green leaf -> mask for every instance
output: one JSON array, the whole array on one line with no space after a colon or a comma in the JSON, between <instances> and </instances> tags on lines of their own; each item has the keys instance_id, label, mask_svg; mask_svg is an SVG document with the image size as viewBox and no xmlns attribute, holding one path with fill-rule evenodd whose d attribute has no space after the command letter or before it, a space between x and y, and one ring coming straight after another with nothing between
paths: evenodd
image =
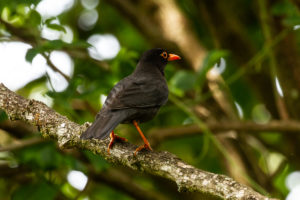
<instances>
[{"instance_id":1,"label":"green leaf","mask_svg":"<svg viewBox=\"0 0 300 200\"><path fill-rule=\"evenodd\" d=\"M196 74L188 71L182 71L184 70L177 72L172 78L170 81L170 84L183 91L185 91L193 89L195 85L196 81Z\"/></svg>"},{"instance_id":2,"label":"green leaf","mask_svg":"<svg viewBox=\"0 0 300 200\"><path fill-rule=\"evenodd\" d=\"M272 179L274 179L273 181L274 187L278 190L276 191L280 191L285 197L289 192L288 188L285 185L286 181L285 183L287 176L294 170L291 168L291 164L288 163L284 168L281 172L277 174L277 176Z\"/></svg>"},{"instance_id":3,"label":"green leaf","mask_svg":"<svg viewBox=\"0 0 300 200\"><path fill-rule=\"evenodd\" d=\"M41 19L42 21L41 15L35 10L31 10L29 16L29 20L30 24L32 24L34 26L40 25L41 23Z\"/></svg>"},{"instance_id":4,"label":"green leaf","mask_svg":"<svg viewBox=\"0 0 300 200\"><path fill-rule=\"evenodd\" d=\"M56 19L56 17L53 17L46 19L44 23L44 24L48 25L49 23L50 25L52 21Z\"/></svg>"},{"instance_id":5,"label":"green leaf","mask_svg":"<svg viewBox=\"0 0 300 200\"><path fill-rule=\"evenodd\" d=\"M198 73L197 81L197 85L199 85L201 89L202 88L204 83L206 79L206 75L209 70L220 60L220 58L228 56L228 51L222 50L215 50L210 52L209 52L203 63L203 64Z\"/></svg>"},{"instance_id":6,"label":"green leaf","mask_svg":"<svg viewBox=\"0 0 300 200\"><path fill-rule=\"evenodd\" d=\"M291 16L287 17L282 20L283 24L289 27L294 27L295 25L299 25L300 23L300 16Z\"/></svg>"},{"instance_id":7,"label":"green leaf","mask_svg":"<svg viewBox=\"0 0 300 200\"><path fill-rule=\"evenodd\" d=\"M85 41L77 41L70 44L68 43L64 43L69 47L84 48L87 48L93 46Z\"/></svg>"},{"instance_id":8,"label":"green leaf","mask_svg":"<svg viewBox=\"0 0 300 200\"><path fill-rule=\"evenodd\" d=\"M96 155L89 151L84 151L84 153L85 155L92 164L94 166L95 170L99 172L100 171L102 171L108 168L109 166L109 165L103 158L98 155Z\"/></svg>"},{"instance_id":9,"label":"green leaf","mask_svg":"<svg viewBox=\"0 0 300 200\"><path fill-rule=\"evenodd\" d=\"M12 193L12 200L25 200L23 199L30 200L41 200L39 199L47 200L51 200L55 199L56 195L58 192L57 188L53 185L45 181L40 181L40 182L33 184L24 184Z\"/></svg>"},{"instance_id":10,"label":"green leaf","mask_svg":"<svg viewBox=\"0 0 300 200\"><path fill-rule=\"evenodd\" d=\"M10 0L1 0L0 3L0 9L3 6L8 6L12 8L14 8L18 5L22 4L29 5L36 5L42 0L20 0L16 1Z\"/></svg>"},{"instance_id":11,"label":"green leaf","mask_svg":"<svg viewBox=\"0 0 300 200\"><path fill-rule=\"evenodd\" d=\"M9 21L9 19L11 12L9 8L8 7L4 7L6 8L3 8L1 15L1 18L6 21Z\"/></svg>"},{"instance_id":12,"label":"green leaf","mask_svg":"<svg viewBox=\"0 0 300 200\"><path fill-rule=\"evenodd\" d=\"M0 122L7 120L8 118L7 114L4 112L6 111L0 110Z\"/></svg>"},{"instance_id":13,"label":"green leaf","mask_svg":"<svg viewBox=\"0 0 300 200\"><path fill-rule=\"evenodd\" d=\"M22 151L17 151L15 152L19 163L30 166L33 168L48 170L56 169L61 166L65 164L64 161L65 161L63 156L59 153L58 153L56 148L54 144L52 143L45 143L41 144L33 145L32 146L22 149Z\"/></svg>"},{"instance_id":14,"label":"green leaf","mask_svg":"<svg viewBox=\"0 0 300 200\"><path fill-rule=\"evenodd\" d=\"M300 14L297 7L292 3L288 1L279 1L279 2L274 4L271 9L271 13L276 16L281 16L283 24L289 27L292 27L300 24Z\"/></svg>"},{"instance_id":15,"label":"green leaf","mask_svg":"<svg viewBox=\"0 0 300 200\"><path fill-rule=\"evenodd\" d=\"M76 48L86 48L90 46L87 42L81 41L69 44L70 43L66 43L61 40L50 40L46 42L43 45L36 48L32 48L28 50L25 57L26 61L30 62L31 63L34 58L37 54L54 50L59 50L65 48L69 49Z\"/></svg>"},{"instance_id":16,"label":"green leaf","mask_svg":"<svg viewBox=\"0 0 300 200\"><path fill-rule=\"evenodd\" d=\"M43 49L51 50L56 49L62 49L63 47L68 45L69 44L65 43L61 40L49 40L51 41L46 41L48 42L44 44Z\"/></svg>"},{"instance_id":17,"label":"green leaf","mask_svg":"<svg viewBox=\"0 0 300 200\"><path fill-rule=\"evenodd\" d=\"M32 61L36 55L40 53L40 50L36 48L30 48L32 49L28 49L25 57L26 61L30 62L31 64L32 62Z\"/></svg>"},{"instance_id":18,"label":"green leaf","mask_svg":"<svg viewBox=\"0 0 300 200\"><path fill-rule=\"evenodd\" d=\"M47 27L54 30L61 31L65 33L66 33L66 29L61 25L57 24L47 24Z\"/></svg>"},{"instance_id":19,"label":"green leaf","mask_svg":"<svg viewBox=\"0 0 300 200\"><path fill-rule=\"evenodd\" d=\"M297 13L298 11L297 12L297 7L294 6L291 2L287 1L279 1L273 5L271 9L271 13L276 16L282 16L291 15L291 14L293 15Z\"/></svg>"}]
</instances>

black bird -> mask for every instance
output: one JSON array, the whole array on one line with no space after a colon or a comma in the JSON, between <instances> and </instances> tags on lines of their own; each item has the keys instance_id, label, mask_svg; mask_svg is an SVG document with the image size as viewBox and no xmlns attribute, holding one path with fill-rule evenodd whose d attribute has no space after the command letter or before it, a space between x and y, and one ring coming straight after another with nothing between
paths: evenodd
<instances>
[{"instance_id":1,"label":"black bird","mask_svg":"<svg viewBox=\"0 0 300 200\"><path fill-rule=\"evenodd\" d=\"M145 143L136 149L134 156L140 150L145 148L149 150L152 150L150 145L138 125L140 123L151 120L156 114L162 105L166 104L168 97L168 89L166 80L164 76L164 69L168 61L171 61L181 59L178 55L172 54L161 48L156 48L144 52L134 72L117 83L110 92L100 112L98 113L94 122L81 136L82 139L88 139L92 138L101 139L105 139L109 134L111 139L108 148L108 153L109 153L115 139L126 141L126 139L115 135L113 131L118 124L123 123L133 123Z\"/></svg>"}]
</instances>

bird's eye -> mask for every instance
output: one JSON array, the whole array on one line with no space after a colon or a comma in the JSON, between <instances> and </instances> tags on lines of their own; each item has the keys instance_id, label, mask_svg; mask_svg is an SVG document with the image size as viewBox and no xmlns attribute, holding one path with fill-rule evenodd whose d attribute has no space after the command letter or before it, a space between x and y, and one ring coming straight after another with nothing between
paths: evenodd
<instances>
[{"instance_id":1,"label":"bird's eye","mask_svg":"<svg viewBox=\"0 0 300 200\"><path fill-rule=\"evenodd\" d=\"M164 51L164 52L160 54L164 59L167 59L168 55L167 52Z\"/></svg>"}]
</instances>

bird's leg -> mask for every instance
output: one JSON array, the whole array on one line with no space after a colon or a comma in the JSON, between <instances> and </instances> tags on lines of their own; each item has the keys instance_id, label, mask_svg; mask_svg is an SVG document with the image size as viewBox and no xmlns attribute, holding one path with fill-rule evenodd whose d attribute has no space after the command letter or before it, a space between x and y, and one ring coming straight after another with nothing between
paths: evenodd
<instances>
[{"instance_id":1,"label":"bird's leg","mask_svg":"<svg viewBox=\"0 0 300 200\"><path fill-rule=\"evenodd\" d=\"M113 130L110 134L110 142L108 146L107 152L109 153L107 154L110 154L110 150L112 147L116 139L117 140L125 141L126 143L127 139L122 137L121 137L114 134L114 132Z\"/></svg>"},{"instance_id":2,"label":"bird's leg","mask_svg":"<svg viewBox=\"0 0 300 200\"><path fill-rule=\"evenodd\" d=\"M134 154L136 157L137 152L138 152L143 149L144 149L144 148L152 151L152 149L150 145L150 144L146 138L138 125L138 123L134 120L133 119L133 123L139 133L142 138L144 142L144 145L142 145L135 150Z\"/></svg>"}]
</instances>

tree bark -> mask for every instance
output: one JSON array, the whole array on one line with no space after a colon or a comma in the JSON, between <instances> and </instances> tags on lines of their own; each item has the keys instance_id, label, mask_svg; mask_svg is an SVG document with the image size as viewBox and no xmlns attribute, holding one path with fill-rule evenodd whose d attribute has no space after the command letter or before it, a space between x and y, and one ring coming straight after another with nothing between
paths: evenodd
<instances>
[{"instance_id":1,"label":"tree bark","mask_svg":"<svg viewBox=\"0 0 300 200\"><path fill-rule=\"evenodd\" d=\"M233 199L264 200L269 198L254 191L250 188L233 180L233 179L226 176L203 171L185 163L174 155L168 152L141 152L136 156L133 155L136 146L128 143L118 143L114 145L110 155L107 154L107 146L110 139L102 140L80 140L80 134L87 128L88 124L80 125L69 120L66 117L59 114L39 101L26 99L9 90L2 84L0 84L0 109L4 110L11 120L21 120L33 125L37 126L43 137L56 139L60 148L65 148L69 147L85 149L100 155L109 162L114 164L127 166L132 169L141 171L166 178L176 182L179 191L198 192L218 198L227 199Z\"/></svg>"}]
</instances>

